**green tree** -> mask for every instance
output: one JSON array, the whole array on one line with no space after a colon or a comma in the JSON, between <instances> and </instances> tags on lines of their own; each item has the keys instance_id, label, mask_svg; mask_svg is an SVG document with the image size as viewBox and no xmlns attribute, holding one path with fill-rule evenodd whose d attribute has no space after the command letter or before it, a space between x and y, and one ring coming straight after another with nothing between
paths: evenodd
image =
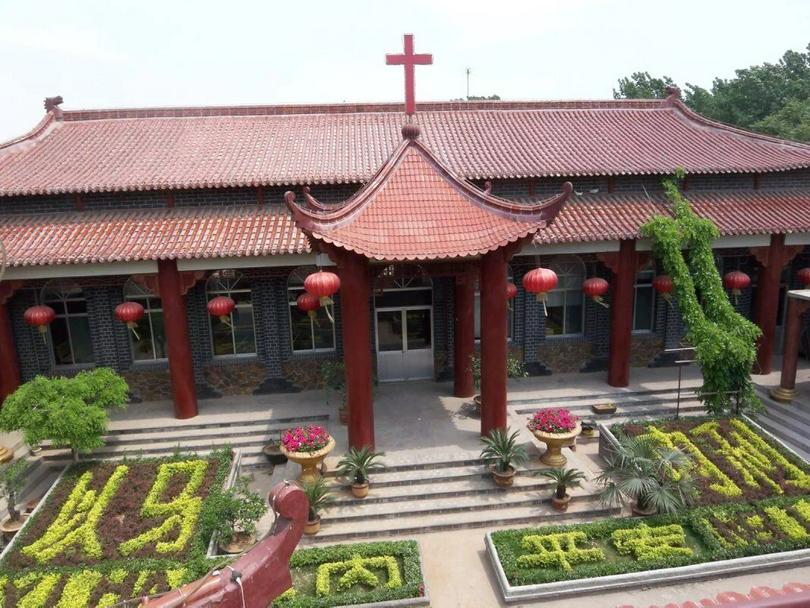
<instances>
[{"instance_id":1,"label":"green tree","mask_svg":"<svg viewBox=\"0 0 810 608\"><path fill-rule=\"evenodd\" d=\"M669 76L653 77L647 72L635 72L629 77L620 78L618 81L619 88L613 90L613 95L615 99L637 99L641 98L654 99L660 99L666 96L665 90L667 86L674 85L673 81Z\"/></svg>"},{"instance_id":2,"label":"green tree","mask_svg":"<svg viewBox=\"0 0 810 608\"><path fill-rule=\"evenodd\" d=\"M114 407L121 408L126 407L128 387L124 379L109 368L98 368L93 370L81 372L71 378L38 376L21 386L7 398L0 413L0 429L7 432L22 431L24 440L32 447L48 439L56 446L69 446L73 453L74 459L78 459L78 454L102 446L108 422L107 410Z\"/></svg>"}]
</instances>

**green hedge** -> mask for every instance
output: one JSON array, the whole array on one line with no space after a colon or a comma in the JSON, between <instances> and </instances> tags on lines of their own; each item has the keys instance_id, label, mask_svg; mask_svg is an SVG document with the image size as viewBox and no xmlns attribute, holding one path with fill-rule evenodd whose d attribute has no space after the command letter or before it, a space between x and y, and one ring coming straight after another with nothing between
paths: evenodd
<instances>
[{"instance_id":1,"label":"green hedge","mask_svg":"<svg viewBox=\"0 0 810 608\"><path fill-rule=\"evenodd\" d=\"M752 503L739 503L697 508L682 514L614 519L590 523L496 531L491 534L502 567L510 584L519 586L613 575L688 565L755 555L810 548L810 520L803 520L795 509L795 504L804 503L810 509L810 496L798 497L780 497ZM744 521L748 517L762 514L770 507L782 508L806 530L806 536L799 538L780 537L777 532L771 542L754 542L750 534L746 539L749 544L724 548L705 521L712 516L726 517L733 522ZM522 546L525 537L535 535L541 536L575 531L585 533L588 542L577 547L584 549L597 547L603 550L606 558L602 561L577 564L570 571L557 567L522 567L517 560L522 556L531 552ZM682 526L686 534L686 545L693 550L693 554L668 556L652 559L638 560L626 555L620 555L609 539L616 530L633 530L645 525L651 528L673 524Z\"/></svg>"},{"instance_id":2,"label":"green hedge","mask_svg":"<svg viewBox=\"0 0 810 608\"><path fill-rule=\"evenodd\" d=\"M335 606L381 602L418 597L424 594L424 582L422 577L418 546L416 541L396 541L337 545L296 550L290 561L295 593L277 599L272 606L279 608L329 608ZM339 592L335 589L328 597L316 597L311 583L306 583L305 579L314 578L318 567L323 564L348 560L355 556L366 557L389 556L395 557L401 566L402 586L393 589L385 588L370 589L354 588L344 592Z\"/></svg>"}]
</instances>

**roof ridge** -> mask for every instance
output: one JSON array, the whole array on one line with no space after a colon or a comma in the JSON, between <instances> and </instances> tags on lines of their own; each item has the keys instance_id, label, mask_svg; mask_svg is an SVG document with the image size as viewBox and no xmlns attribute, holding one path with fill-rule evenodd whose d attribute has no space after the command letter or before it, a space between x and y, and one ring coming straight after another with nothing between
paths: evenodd
<instances>
[{"instance_id":1,"label":"roof ridge","mask_svg":"<svg viewBox=\"0 0 810 608\"><path fill-rule=\"evenodd\" d=\"M0 151L9 148L26 141L37 138L42 135L49 126L55 121L55 117L53 111L48 111L38 124L25 134L4 142L0 141Z\"/></svg>"},{"instance_id":2,"label":"roof ridge","mask_svg":"<svg viewBox=\"0 0 810 608\"><path fill-rule=\"evenodd\" d=\"M274 116L312 114L347 114L385 112L402 112L402 102L352 102L350 103L277 104L263 105L259 104L222 106L175 107L167 106L159 107L63 110L62 120L70 122L90 120L140 118L189 118L223 116L235 117L242 116ZM467 110L482 111L495 109L502 110L583 109L653 109L665 107L661 99L613 99L609 100L531 100L517 101L495 100L457 101L434 101L418 102L418 108L422 111L454 111Z\"/></svg>"}]
</instances>

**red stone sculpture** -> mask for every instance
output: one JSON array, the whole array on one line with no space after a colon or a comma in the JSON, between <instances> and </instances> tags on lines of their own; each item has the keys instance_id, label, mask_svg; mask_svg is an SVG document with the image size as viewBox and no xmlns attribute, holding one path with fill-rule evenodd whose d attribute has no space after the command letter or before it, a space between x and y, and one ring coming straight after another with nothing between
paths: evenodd
<instances>
[{"instance_id":1,"label":"red stone sculpture","mask_svg":"<svg viewBox=\"0 0 810 608\"><path fill-rule=\"evenodd\" d=\"M54 309L46 305L37 305L28 308L24 314L24 320L29 326L37 327L40 333L44 333L47 331L47 327L55 318L55 313Z\"/></svg>"},{"instance_id":2,"label":"red stone sculpture","mask_svg":"<svg viewBox=\"0 0 810 608\"><path fill-rule=\"evenodd\" d=\"M213 606L220 608L266 608L276 598L293 585L288 562L301 537L308 513L307 497L299 487L285 483L278 484L271 490L269 501L278 518L268 536L237 560L209 576L183 586L156 599L146 600L139 605L143 608L201 608Z\"/></svg>"}]
</instances>

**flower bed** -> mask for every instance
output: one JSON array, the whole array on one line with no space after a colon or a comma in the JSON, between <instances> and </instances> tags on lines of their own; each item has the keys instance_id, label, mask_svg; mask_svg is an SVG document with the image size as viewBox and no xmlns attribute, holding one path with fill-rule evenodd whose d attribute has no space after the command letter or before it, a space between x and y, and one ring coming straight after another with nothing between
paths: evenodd
<instances>
[{"instance_id":1,"label":"flower bed","mask_svg":"<svg viewBox=\"0 0 810 608\"><path fill-rule=\"evenodd\" d=\"M528 422L528 427L530 431L554 434L563 434L571 432L576 429L579 417L572 414L569 410L562 408L548 408L537 411Z\"/></svg>"},{"instance_id":2,"label":"flower bed","mask_svg":"<svg viewBox=\"0 0 810 608\"><path fill-rule=\"evenodd\" d=\"M294 452L315 452L325 447L329 442L331 438L324 427L316 425L311 425L306 427L298 427L285 431L282 435L282 444L287 451Z\"/></svg>"},{"instance_id":3,"label":"flower bed","mask_svg":"<svg viewBox=\"0 0 810 608\"><path fill-rule=\"evenodd\" d=\"M509 585L518 587L567 580L605 576L674 567L763 554L810 548L810 497L781 497L750 504L720 505L699 508L681 515L615 519L593 523L491 532L492 544Z\"/></svg>"},{"instance_id":4,"label":"flower bed","mask_svg":"<svg viewBox=\"0 0 810 608\"><path fill-rule=\"evenodd\" d=\"M338 606L384 602L388 605L395 602L405 605L427 605L418 546L415 541L397 541L354 544L302 549L295 552L291 558L290 565L293 578L293 588L274 601L274 608L326 608Z\"/></svg>"},{"instance_id":5,"label":"flower bed","mask_svg":"<svg viewBox=\"0 0 810 608\"><path fill-rule=\"evenodd\" d=\"M696 476L700 496L698 502L702 505L736 501L748 501L778 496L796 496L810 493L810 467L771 439L763 436L741 419L688 418L650 423L628 423L611 427L611 431L618 436L622 434L633 436L649 434L668 447L677 447L691 456L696 466Z\"/></svg>"},{"instance_id":6,"label":"flower bed","mask_svg":"<svg viewBox=\"0 0 810 608\"><path fill-rule=\"evenodd\" d=\"M212 528L212 495L221 490L231 464L231 453L224 450L207 459L187 457L153 460L81 463L69 469L18 535L0 563L0 605L33 608L80 608L111 605L124 599L164 591L204 574L209 569L205 554Z\"/></svg>"}]
</instances>

